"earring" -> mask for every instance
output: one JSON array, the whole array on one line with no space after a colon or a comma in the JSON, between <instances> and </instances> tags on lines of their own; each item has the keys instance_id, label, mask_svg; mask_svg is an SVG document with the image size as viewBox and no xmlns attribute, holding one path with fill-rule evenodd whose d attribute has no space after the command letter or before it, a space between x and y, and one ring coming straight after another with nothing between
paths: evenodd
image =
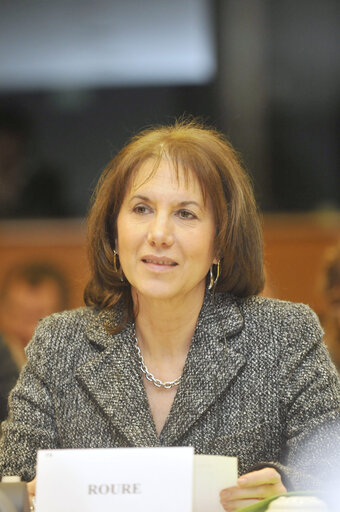
<instances>
[{"instance_id":1,"label":"earring","mask_svg":"<svg viewBox=\"0 0 340 512\"><path fill-rule=\"evenodd\" d=\"M113 268L114 272L118 273L121 282L124 282L124 276L123 271L120 265L119 264L119 269L117 264L119 257L119 256L116 250L114 248L113 253Z\"/></svg>"},{"instance_id":2,"label":"earring","mask_svg":"<svg viewBox=\"0 0 340 512\"><path fill-rule=\"evenodd\" d=\"M211 265L210 270L210 280L208 289L210 290L214 287L215 287L217 282L219 278L220 272L220 261L219 259L216 265L217 269L216 270L216 275L214 278L213 267L215 265Z\"/></svg>"},{"instance_id":3,"label":"earring","mask_svg":"<svg viewBox=\"0 0 340 512\"><path fill-rule=\"evenodd\" d=\"M117 261L118 254L114 248L113 253L113 268L114 272L118 272Z\"/></svg>"}]
</instances>

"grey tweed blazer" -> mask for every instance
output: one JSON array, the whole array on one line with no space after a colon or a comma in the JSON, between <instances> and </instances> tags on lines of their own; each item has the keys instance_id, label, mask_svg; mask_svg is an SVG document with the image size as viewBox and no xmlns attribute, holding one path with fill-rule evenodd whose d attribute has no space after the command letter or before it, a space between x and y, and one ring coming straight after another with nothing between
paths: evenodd
<instances>
[{"instance_id":1,"label":"grey tweed blazer","mask_svg":"<svg viewBox=\"0 0 340 512\"><path fill-rule=\"evenodd\" d=\"M178 390L170 413L159 438L156 432L143 384L134 346L134 326L130 323L119 335L109 335L105 327L111 315L89 307L53 315L41 321L27 350L28 360L10 397L10 416L4 424L0 450L0 474L18 474L28 481L35 476L36 451L40 448L194 446L197 453L237 456L239 460L239 472L243 473L262 465L275 464L296 488L314 486L313 468L317 467L318 477L324 475L328 478L335 470L336 459L334 455L340 446L340 387L337 373L321 340L322 332L315 314L306 306L262 298L237 299L227 294L216 294L214 302L208 291L204 301Z\"/></svg>"}]
</instances>

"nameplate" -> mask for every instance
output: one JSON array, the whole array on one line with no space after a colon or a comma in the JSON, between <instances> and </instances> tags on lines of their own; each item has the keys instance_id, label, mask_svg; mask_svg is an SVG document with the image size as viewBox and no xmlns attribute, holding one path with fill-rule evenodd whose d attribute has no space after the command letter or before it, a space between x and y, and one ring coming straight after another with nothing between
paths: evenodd
<instances>
[{"instance_id":1,"label":"nameplate","mask_svg":"<svg viewBox=\"0 0 340 512\"><path fill-rule=\"evenodd\" d=\"M136 510L146 510L150 512L192 512L193 464L193 447L175 447L173 448L133 448L42 450L38 452L37 467L36 512L110 512L114 511L125 512L136 512Z\"/></svg>"},{"instance_id":2,"label":"nameplate","mask_svg":"<svg viewBox=\"0 0 340 512\"><path fill-rule=\"evenodd\" d=\"M133 448L42 450L38 452L37 467L36 512L111 512L115 510L121 512L136 512L136 510L147 510L151 512L222 512L223 510L219 500L219 493L223 488L236 485L237 475L237 459L233 457L202 455L195 455L192 447Z\"/></svg>"}]
</instances>

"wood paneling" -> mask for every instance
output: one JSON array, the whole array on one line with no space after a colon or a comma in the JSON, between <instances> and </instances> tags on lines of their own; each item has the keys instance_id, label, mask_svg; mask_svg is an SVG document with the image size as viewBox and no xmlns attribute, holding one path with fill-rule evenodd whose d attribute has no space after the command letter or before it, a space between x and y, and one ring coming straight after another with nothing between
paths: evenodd
<instances>
[{"instance_id":1,"label":"wood paneling","mask_svg":"<svg viewBox=\"0 0 340 512\"><path fill-rule=\"evenodd\" d=\"M324 257L327 248L335 244L340 238L340 214L325 215L307 214L303 215L268 215L264 217L264 236L267 283L265 294L283 299L309 304L316 312L321 313L324 307L324 303L320 284Z\"/></svg>"},{"instance_id":2,"label":"wood paneling","mask_svg":"<svg viewBox=\"0 0 340 512\"><path fill-rule=\"evenodd\" d=\"M75 220L51 221L9 221L0 223L0 281L6 272L14 263L31 262L49 262L53 264L63 272L69 284L69 307L73 308L83 304L82 293L88 277L88 268L85 244L85 222L76 218Z\"/></svg>"},{"instance_id":3,"label":"wood paneling","mask_svg":"<svg viewBox=\"0 0 340 512\"><path fill-rule=\"evenodd\" d=\"M287 300L303 302L311 305L319 314L323 309L323 300L318 286L325 250L340 238L340 214L331 215L264 215L264 232L267 284L264 294ZM13 263L28 261L50 261L59 267L68 279L70 288L70 308L83 304L82 295L88 276L88 269L85 245L85 221L78 219L61 221L9 221L0 223L0 280Z\"/></svg>"}]
</instances>

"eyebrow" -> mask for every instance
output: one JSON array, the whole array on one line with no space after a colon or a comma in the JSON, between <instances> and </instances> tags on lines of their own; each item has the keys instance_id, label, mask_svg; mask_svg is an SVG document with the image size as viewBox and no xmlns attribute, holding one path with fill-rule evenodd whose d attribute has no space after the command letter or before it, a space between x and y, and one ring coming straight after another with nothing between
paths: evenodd
<instances>
[{"instance_id":1,"label":"eyebrow","mask_svg":"<svg viewBox=\"0 0 340 512\"><path fill-rule=\"evenodd\" d=\"M185 201L180 201L178 204L178 206L183 207L191 205L194 205L201 209L202 209L202 206L200 204L193 200L189 200ZM140 195L133 195L135 196L131 197L130 201L137 199L148 202L152 202L152 200L146 196Z\"/></svg>"}]
</instances>

